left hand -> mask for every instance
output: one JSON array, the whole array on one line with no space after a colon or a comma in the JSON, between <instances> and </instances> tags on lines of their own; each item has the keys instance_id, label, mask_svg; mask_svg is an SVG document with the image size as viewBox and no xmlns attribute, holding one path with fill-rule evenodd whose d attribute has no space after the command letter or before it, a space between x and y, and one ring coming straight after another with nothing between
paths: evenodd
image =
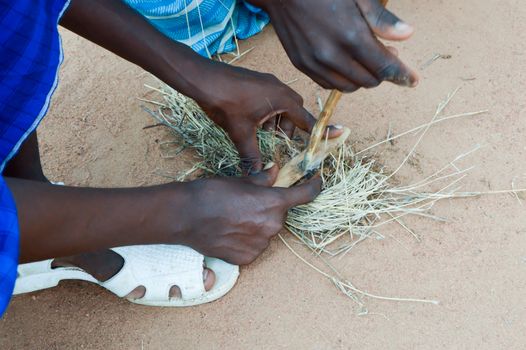
<instances>
[{"instance_id":1,"label":"left hand","mask_svg":"<svg viewBox=\"0 0 526 350\"><path fill-rule=\"evenodd\" d=\"M292 136L295 126L310 133L315 123L313 116L303 108L303 100L299 95L272 75L258 73L205 59L194 52L188 46L173 41L159 32L141 16L120 1L92 0L74 0L60 21L61 25L91 41L142 67L182 93L193 98L208 114L213 120L227 132L237 148L243 161L245 173L258 172L261 168L261 159L256 138L256 129L272 117L281 114L283 117L279 126L288 136ZM329 137L336 137L342 132L332 128Z\"/></svg>"},{"instance_id":2,"label":"left hand","mask_svg":"<svg viewBox=\"0 0 526 350\"><path fill-rule=\"evenodd\" d=\"M255 173L260 171L262 167L261 157L256 136L256 129L274 117L280 114L281 118L278 126L288 137L292 136L296 127L310 133L315 124L316 120L303 106L303 101L302 97L271 74L260 73L237 67L211 61L207 64L203 64L201 74L206 79L206 83L198 84L206 87L206 91L194 92L191 95L212 120L227 132L239 152L242 161L241 163L245 173ZM340 136L342 131L334 127L329 127L329 138Z\"/></svg>"}]
</instances>

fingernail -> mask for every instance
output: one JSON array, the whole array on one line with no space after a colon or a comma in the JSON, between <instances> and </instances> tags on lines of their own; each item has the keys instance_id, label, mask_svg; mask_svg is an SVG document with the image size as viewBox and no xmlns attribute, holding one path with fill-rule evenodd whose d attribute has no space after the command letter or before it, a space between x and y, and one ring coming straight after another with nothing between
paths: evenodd
<instances>
[{"instance_id":1,"label":"fingernail","mask_svg":"<svg viewBox=\"0 0 526 350\"><path fill-rule=\"evenodd\" d=\"M339 124L335 124L337 125L333 125L332 127L339 130L343 129L343 126Z\"/></svg>"},{"instance_id":2,"label":"fingernail","mask_svg":"<svg viewBox=\"0 0 526 350\"><path fill-rule=\"evenodd\" d=\"M209 270L205 268L204 270L203 268L203 281L206 281L209 273Z\"/></svg>"},{"instance_id":3,"label":"fingernail","mask_svg":"<svg viewBox=\"0 0 526 350\"><path fill-rule=\"evenodd\" d=\"M403 35L408 33L412 31L412 27L406 23L401 21L400 21L395 24L394 29L397 34Z\"/></svg>"},{"instance_id":4,"label":"fingernail","mask_svg":"<svg viewBox=\"0 0 526 350\"><path fill-rule=\"evenodd\" d=\"M274 162L270 162L266 164L264 168L264 170L268 170L272 168L272 166L273 168L275 164Z\"/></svg>"}]
</instances>

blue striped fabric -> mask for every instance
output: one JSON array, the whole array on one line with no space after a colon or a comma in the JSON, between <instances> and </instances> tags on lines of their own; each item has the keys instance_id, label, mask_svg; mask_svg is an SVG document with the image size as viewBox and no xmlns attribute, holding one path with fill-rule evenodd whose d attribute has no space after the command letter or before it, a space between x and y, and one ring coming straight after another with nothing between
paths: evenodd
<instances>
[{"instance_id":1,"label":"blue striped fabric","mask_svg":"<svg viewBox=\"0 0 526 350\"><path fill-rule=\"evenodd\" d=\"M0 174L6 164L18 150L21 144L36 127L47 111L51 96L57 84L57 70L63 58L57 26L60 17L67 5L68 0L0 0ZM18 227L15 203L3 179L0 178L0 316L4 312L10 299L15 280L18 260Z\"/></svg>"},{"instance_id":2,"label":"blue striped fabric","mask_svg":"<svg viewBox=\"0 0 526 350\"><path fill-rule=\"evenodd\" d=\"M208 57L217 53L229 52L236 49L235 36L239 39L245 39L260 32L269 21L267 14L242 0L123 0L129 5L145 17L160 31L173 40L186 44L201 55Z\"/></svg>"}]
</instances>

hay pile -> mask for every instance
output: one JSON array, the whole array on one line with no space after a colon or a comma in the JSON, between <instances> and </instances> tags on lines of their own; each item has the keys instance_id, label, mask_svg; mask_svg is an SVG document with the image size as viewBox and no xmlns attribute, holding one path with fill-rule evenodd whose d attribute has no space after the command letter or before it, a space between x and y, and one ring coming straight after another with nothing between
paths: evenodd
<instances>
[{"instance_id":1,"label":"hay pile","mask_svg":"<svg viewBox=\"0 0 526 350\"><path fill-rule=\"evenodd\" d=\"M415 215L438 219L428 212L439 199L475 195L470 193L458 193L457 184L469 169L461 170L455 164L463 155L430 176L409 186L393 186L391 180L398 170L405 164L428 129L436 123L450 119L481 114L485 111L448 116L442 116L442 112L455 93L448 96L438 107L433 119L427 124L388 139L381 144L412 132L420 132L418 142L397 170L388 174L371 158L363 156L364 152L354 153L350 145L345 145L322 165L323 191L314 202L291 209L286 224L288 230L315 253L314 255L322 261L324 268L317 267L299 254L284 240L285 244L303 261L333 281L338 288L358 303L363 306L362 296L391 300L405 300L437 303L436 301L380 297L357 289L347 280L341 277L326 258L347 253L358 243L370 237L380 239L384 237L378 229L390 222L396 222L418 239L418 235L408 228L401 219L408 215ZM225 132L210 120L194 101L163 84L160 88L147 87L160 93L162 101L148 101L156 106L155 110L146 109L158 122L170 128L181 143L181 149L190 148L196 151L196 164L189 170L179 175L178 179L183 180L191 176L235 176L241 173L238 154ZM302 139L289 140L285 137L277 136L274 132L258 131L258 138L264 163L273 161L281 165L304 149L305 143ZM431 192L424 191L431 185L435 186L441 183L440 190Z\"/></svg>"}]
</instances>

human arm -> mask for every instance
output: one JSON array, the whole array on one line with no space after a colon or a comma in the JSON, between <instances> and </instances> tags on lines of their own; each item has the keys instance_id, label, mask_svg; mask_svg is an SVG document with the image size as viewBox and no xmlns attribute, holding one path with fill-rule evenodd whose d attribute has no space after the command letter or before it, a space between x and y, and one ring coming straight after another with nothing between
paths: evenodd
<instances>
[{"instance_id":1,"label":"human arm","mask_svg":"<svg viewBox=\"0 0 526 350\"><path fill-rule=\"evenodd\" d=\"M72 0L71 4L61 20L61 25L91 41L140 66L184 94L193 98L218 125L225 129L239 151L247 172L260 170L262 166L256 136L256 129L270 118L278 114L283 114L282 128L290 136L296 126L308 132L312 129L316 119L303 107L303 100L299 95L272 75L259 73L203 58L184 45L173 41L159 32L142 17L118 0ZM337 136L342 132L332 128L330 136Z\"/></svg>"},{"instance_id":2,"label":"human arm","mask_svg":"<svg viewBox=\"0 0 526 350\"><path fill-rule=\"evenodd\" d=\"M95 251L118 246L149 244L181 244L189 246L206 255L220 258L235 264L249 264L268 246L270 240L283 226L289 208L312 201L321 189L321 181L316 179L297 187L287 189L270 187L275 181L278 169L274 167L255 176L240 178L216 178L183 183L173 183L153 187L118 189L97 189L57 186L46 183L10 178L5 179L15 199L20 227L20 263Z\"/></svg>"}]
</instances>

